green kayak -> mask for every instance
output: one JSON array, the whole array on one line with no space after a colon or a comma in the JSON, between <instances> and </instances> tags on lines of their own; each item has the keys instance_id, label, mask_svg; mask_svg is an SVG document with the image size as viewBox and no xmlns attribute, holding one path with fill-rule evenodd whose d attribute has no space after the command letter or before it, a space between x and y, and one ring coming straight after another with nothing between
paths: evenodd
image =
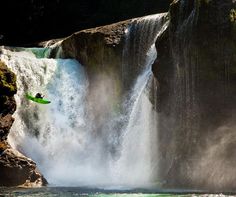
<instances>
[{"instance_id":1,"label":"green kayak","mask_svg":"<svg viewBox=\"0 0 236 197\"><path fill-rule=\"evenodd\" d=\"M35 102L43 104L48 104L52 102L45 99L41 98L37 98L27 93L26 94L26 98Z\"/></svg>"}]
</instances>

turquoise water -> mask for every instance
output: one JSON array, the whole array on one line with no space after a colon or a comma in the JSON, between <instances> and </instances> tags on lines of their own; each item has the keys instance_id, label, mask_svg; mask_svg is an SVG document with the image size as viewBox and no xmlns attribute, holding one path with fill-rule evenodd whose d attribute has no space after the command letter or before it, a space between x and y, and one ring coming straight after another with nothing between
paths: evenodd
<instances>
[{"instance_id":1,"label":"turquoise water","mask_svg":"<svg viewBox=\"0 0 236 197\"><path fill-rule=\"evenodd\" d=\"M50 53L52 50L51 48L25 48L25 52L26 51L32 52L37 58L42 58L49 57Z\"/></svg>"},{"instance_id":2,"label":"turquoise water","mask_svg":"<svg viewBox=\"0 0 236 197\"><path fill-rule=\"evenodd\" d=\"M29 189L25 188L6 188L0 187L0 197L173 197L229 197L235 197L235 193L230 192L228 193L209 193L205 191L201 191L195 190L197 191L187 190L167 190L169 191L163 190L145 190L141 189L127 190L115 190L95 189L91 188L69 187L49 187Z\"/></svg>"},{"instance_id":3,"label":"turquoise water","mask_svg":"<svg viewBox=\"0 0 236 197\"><path fill-rule=\"evenodd\" d=\"M6 196L13 197L17 196L18 197L22 196L27 197L54 197L58 196L63 197L82 196L89 197L167 197L171 196L180 197L184 197L197 196L195 195L184 193L182 194L178 192L174 193L153 192L134 190L121 191L109 190L90 189L84 188L66 188L46 187L44 188L27 189L23 188L0 188L0 197Z\"/></svg>"}]
</instances>

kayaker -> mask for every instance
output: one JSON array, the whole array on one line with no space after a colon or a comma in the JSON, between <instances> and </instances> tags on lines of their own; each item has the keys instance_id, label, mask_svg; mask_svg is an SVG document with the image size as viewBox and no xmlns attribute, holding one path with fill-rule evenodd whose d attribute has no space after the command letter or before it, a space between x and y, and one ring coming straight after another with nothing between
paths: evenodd
<instances>
[{"instance_id":1,"label":"kayaker","mask_svg":"<svg viewBox=\"0 0 236 197\"><path fill-rule=\"evenodd\" d=\"M35 96L35 98L39 98L43 99L44 96L40 93L37 93Z\"/></svg>"}]
</instances>

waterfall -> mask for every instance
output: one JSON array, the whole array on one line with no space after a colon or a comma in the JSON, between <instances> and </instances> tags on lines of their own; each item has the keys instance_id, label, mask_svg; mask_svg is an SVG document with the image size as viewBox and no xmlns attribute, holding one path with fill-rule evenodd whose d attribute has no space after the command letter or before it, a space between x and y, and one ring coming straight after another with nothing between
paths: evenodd
<instances>
[{"instance_id":1,"label":"waterfall","mask_svg":"<svg viewBox=\"0 0 236 197\"><path fill-rule=\"evenodd\" d=\"M124 88L129 90L137 76L141 73L147 64L147 58L148 60L147 54L149 54L149 50L152 45L160 34L167 28L166 13L162 14L151 15L133 20L132 25L127 29L126 34L126 42L125 46L123 50L122 63L122 79Z\"/></svg>"},{"instance_id":2,"label":"waterfall","mask_svg":"<svg viewBox=\"0 0 236 197\"><path fill-rule=\"evenodd\" d=\"M157 158L157 114L153 109L153 105L149 99L149 95L145 93L145 89L148 93L150 90L147 85L152 76L151 70L151 66L153 62L146 62L147 66L143 72L138 78L132 90L131 97L129 97L129 101L125 105L128 110L128 120L122 133L122 149L118 161L114 163L114 167L113 171L116 173L114 177L116 183L120 181L124 184L128 185L144 187L151 187L150 183L157 177L154 177L156 174L158 162ZM156 56L156 50L153 44L148 53L150 60L155 60Z\"/></svg>"},{"instance_id":3,"label":"waterfall","mask_svg":"<svg viewBox=\"0 0 236 197\"><path fill-rule=\"evenodd\" d=\"M87 114L92 114L94 110L87 101L88 92L91 87L87 76L86 69L77 61L73 59L47 59L47 51L35 48L14 52L3 49L0 59L5 62L11 70L17 74L17 81L18 91L15 97L17 102L17 109L14 115L15 119L9 138L10 144L34 160L43 174L51 185L64 186L119 187L150 187L155 185L158 161L157 152L157 116L153 106L149 99L150 89L148 85L152 77L151 66L156 58L155 39L166 27L162 22L164 14L135 19L126 32L126 42L123 52L123 60L122 67L123 73L122 82L127 83L127 74L134 72L130 77L132 82L127 87L118 111L110 109L112 115L99 125L100 132L96 133L98 125L93 124L93 119ZM34 93L41 92L52 102L48 105L42 105L29 101L25 97L26 92ZM106 100L107 95L103 95L102 99Z\"/></svg>"}]
</instances>

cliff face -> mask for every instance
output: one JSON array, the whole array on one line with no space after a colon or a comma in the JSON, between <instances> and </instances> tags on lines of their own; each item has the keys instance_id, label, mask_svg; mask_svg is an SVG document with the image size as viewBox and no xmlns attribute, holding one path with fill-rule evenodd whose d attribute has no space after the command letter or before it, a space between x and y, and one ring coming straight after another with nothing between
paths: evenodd
<instances>
[{"instance_id":1,"label":"cliff face","mask_svg":"<svg viewBox=\"0 0 236 197\"><path fill-rule=\"evenodd\" d=\"M63 56L77 59L85 67L89 81L89 92L87 98L88 104L96 111L90 116L94 116L95 124L99 130L99 125L102 125L103 118L108 116L110 109L116 108L118 102L120 102L122 91L122 82L121 78L122 72L122 67L120 66L122 63L122 53L124 45L124 41L125 29L127 28L131 21L130 20L106 26L99 27L78 32L63 40L60 46L63 52ZM103 114L101 117L101 110ZM108 91L111 94L107 94Z\"/></svg>"},{"instance_id":2,"label":"cliff face","mask_svg":"<svg viewBox=\"0 0 236 197\"><path fill-rule=\"evenodd\" d=\"M7 69L6 65L1 62L0 63L0 111L0 139L2 142L6 141L9 131L14 120L12 116L12 115L16 109L16 103L13 96L16 92L16 78L14 74Z\"/></svg>"},{"instance_id":3,"label":"cliff face","mask_svg":"<svg viewBox=\"0 0 236 197\"><path fill-rule=\"evenodd\" d=\"M7 141L7 137L14 120L12 116L16 109L16 103L14 98L14 94L15 94L17 90L16 83L16 78L15 74L11 72L3 62L0 62L0 186L17 186L21 185L24 186L38 186L45 185L47 182L38 171L36 168L36 164L30 159L24 156L17 151L11 148Z\"/></svg>"},{"instance_id":4,"label":"cliff face","mask_svg":"<svg viewBox=\"0 0 236 197\"><path fill-rule=\"evenodd\" d=\"M165 29L168 18L166 13L162 13L133 19L105 26L81 31L61 41L59 45L62 56L66 58L75 58L85 67L87 75L89 79L89 93L87 99L93 107L93 109L97 109L99 113L93 113L99 115L94 119L99 119L101 116L101 111L102 109L103 116L113 108L119 108L122 101L127 94L129 94L137 78L147 66L148 61L156 57L150 57L154 55L149 53L150 48L153 44L158 34ZM99 126L99 122L94 124Z\"/></svg>"},{"instance_id":5,"label":"cliff face","mask_svg":"<svg viewBox=\"0 0 236 197\"><path fill-rule=\"evenodd\" d=\"M158 96L158 108L160 112L160 119L159 132L160 145L159 149L161 153L160 164L161 178L165 187L172 188L198 188L214 190L235 190L235 185L236 177L233 172L233 167L235 163L235 153L236 143L233 143L232 139L236 139L235 133L236 95L236 34L235 9L236 5L235 1L229 0L210 1L203 0L193 1L176 0L171 4L170 11L170 24L168 30L158 39L156 43L158 54L158 58L153 66L153 71L160 85Z\"/></svg>"},{"instance_id":6,"label":"cliff face","mask_svg":"<svg viewBox=\"0 0 236 197\"><path fill-rule=\"evenodd\" d=\"M151 15L120 22L109 25L85 30L75 33L59 42L55 47L52 47L51 57L55 57L55 54L65 58L75 58L83 65L84 65L88 75L90 84L91 83L95 82L95 85L105 77L113 78L114 88L118 97L122 93L130 88L136 78L140 73L145 65L149 50L156 38L157 34L159 35L166 27L168 19L167 13L163 13L161 14ZM53 45L54 41L41 43L41 45L50 44L48 45Z\"/></svg>"},{"instance_id":7,"label":"cliff face","mask_svg":"<svg viewBox=\"0 0 236 197\"><path fill-rule=\"evenodd\" d=\"M111 70L109 74L118 73L116 72L112 72L113 69L120 69L118 65L121 65L122 51L124 42L124 38L125 30L131 22L130 20L114 24L81 31L72 35L68 38L64 39L61 45L64 56L74 58L79 60L82 65L86 65L89 73L92 72L96 73L101 71L101 68L106 68L104 64L108 65ZM109 72L108 70L105 72Z\"/></svg>"}]
</instances>

